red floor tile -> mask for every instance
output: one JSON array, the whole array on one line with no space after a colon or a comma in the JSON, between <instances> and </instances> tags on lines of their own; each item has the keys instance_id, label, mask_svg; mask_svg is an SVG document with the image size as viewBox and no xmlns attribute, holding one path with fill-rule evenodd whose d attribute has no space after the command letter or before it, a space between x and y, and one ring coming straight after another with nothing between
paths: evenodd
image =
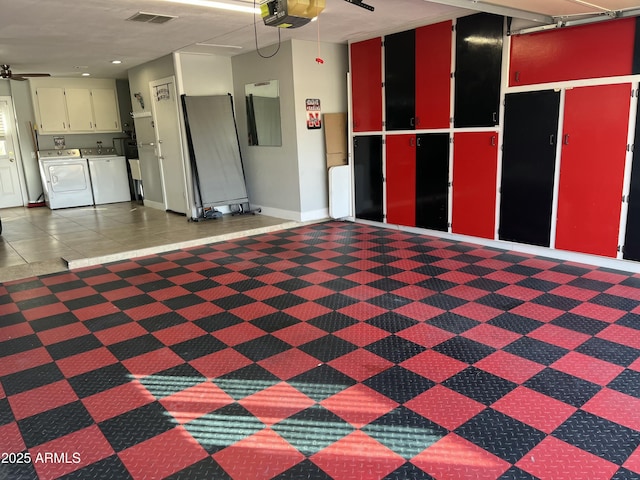
<instances>
[{"instance_id":1,"label":"red floor tile","mask_svg":"<svg viewBox=\"0 0 640 480\"><path fill-rule=\"evenodd\" d=\"M134 376L146 376L183 364L184 360L168 348L164 348L153 351L122 361L122 363Z\"/></svg>"},{"instance_id":2,"label":"red floor tile","mask_svg":"<svg viewBox=\"0 0 640 480\"><path fill-rule=\"evenodd\" d=\"M13 422L0 426L0 452L7 453L15 453L24 452L26 449L22 436L18 427L17 423Z\"/></svg>"},{"instance_id":3,"label":"red floor tile","mask_svg":"<svg viewBox=\"0 0 640 480\"><path fill-rule=\"evenodd\" d=\"M10 294L11 299L15 302L34 299L49 295L53 292L47 287L42 287L14 292Z\"/></svg>"},{"instance_id":4,"label":"red floor tile","mask_svg":"<svg viewBox=\"0 0 640 480\"><path fill-rule=\"evenodd\" d=\"M159 400L163 406L179 424L184 424L190 422L207 414L234 402L233 398L231 397L221 389L210 381L206 381Z\"/></svg>"},{"instance_id":5,"label":"red floor tile","mask_svg":"<svg viewBox=\"0 0 640 480\"><path fill-rule=\"evenodd\" d=\"M592 337L588 335L551 324L546 324L530 333L526 336L568 349L574 349Z\"/></svg>"},{"instance_id":6,"label":"red floor tile","mask_svg":"<svg viewBox=\"0 0 640 480\"><path fill-rule=\"evenodd\" d=\"M550 307L529 302L526 302L510 310L511 313L544 322L549 322L565 313L564 311Z\"/></svg>"},{"instance_id":7,"label":"red floor tile","mask_svg":"<svg viewBox=\"0 0 640 480\"><path fill-rule=\"evenodd\" d=\"M164 344L169 346L202 336L207 333L193 323L185 323L154 332L153 335Z\"/></svg>"},{"instance_id":8,"label":"red floor tile","mask_svg":"<svg viewBox=\"0 0 640 480\"><path fill-rule=\"evenodd\" d=\"M184 288L180 286L173 286L166 288L150 292L149 291L149 295L153 298L158 301L163 301L190 294L190 292Z\"/></svg>"},{"instance_id":9,"label":"red floor tile","mask_svg":"<svg viewBox=\"0 0 640 480\"><path fill-rule=\"evenodd\" d=\"M505 287L496 291L495 293L513 298L524 301L530 301L542 295L544 293L540 291L516 285L509 285Z\"/></svg>"},{"instance_id":10,"label":"red floor tile","mask_svg":"<svg viewBox=\"0 0 640 480\"><path fill-rule=\"evenodd\" d=\"M94 334L105 346L107 346L144 335L149 334L143 327L136 323L128 323L122 325L99 331Z\"/></svg>"},{"instance_id":11,"label":"red floor tile","mask_svg":"<svg viewBox=\"0 0 640 480\"><path fill-rule=\"evenodd\" d=\"M521 275L500 270L488 274L483 277L487 279L505 283L510 284L514 284L526 278L525 276Z\"/></svg>"},{"instance_id":12,"label":"red floor tile","mask_svg":"<svg viewBox=\"0 0 640 480\"><path fill-rule=\"evenodd\" d=\"M477 277L473 275L457 271L451 271L438 275L436 278L458 284L464 284L471 281L475 280Z\"/></svg>"},{"instance_id":13,"label":"red floor tile","mask_svg":"<svg viewBox=\"0 0 640 480\"><path fill-rule=\"evenodd\" d=\"M589 303L583 303L569 311L572 313L594 319L612 323L624 316L626 312L616 309L600 305Z\"/></svg>"},{"instance_id":14,"label":"red floor tile","mask_svg":"<svg viewBox=\"0 0 640 480\"><path fill-rule=\"evenodd\" d=\"M180 425L173 429L118 453L120 458L134 479L163 478L191 465L207 457L207 453L193 437ZM171 461L167 461L167 452L171 452Z\"/></svg>"},{"instance_id":15,"label":"red floor tile","mask_svg":"<svg viewBox=\"0 0 640 480\"><path fill-rule=\"evenodd\" d=\"M155 399L139 381L132 378L130 382L124 384L105 391L82 399L82 402L93 418L97 422L101 422L142 406L155 401Z\"/></svg>"},{"instance_id":16,"label":"red floor tile","mask_svg":"<svg viewBox=\"0 0 640 480\"><path fill-rule=\"evenodd\" d=\"M544 366L536 362L499 350L484 358L475 364L476 367L510 381L517 383L523 383L544 369Z\"/></svg>"},{"instance_id":17,"label":"red floor tile","mask_svg":"<svg viewBox=\"0 0 640 480\"><path fill-rule=\"evenodd\" d=\"M161 315L172 311L170 308L163 304L159 303L154 303L132 308L125 311L128 316L134 320L137 321Z\"/></svg>"},{"instance_id":18,"label":"red floor tile","mask_svg":"<svg viewBox=\"0 0 640 480\"><path fill-rule=\"evenodd\" d=\"M132 286L128 286L114 290L111 290L103 293L102 296L110 302L128 298L139 295L144 294L142 290L136 287Z\"/></svg>"},{"instance_id":19,"label":"red floor tile","mask_svg":"<svg viewBox=\"0 0 640 480\"><path fill-rule=\"evenodd\" d=\"M74 300L87 297L98 293L93 287L86 286L86 287L79 288L71 290L63 291L55 293L55 295L61 302L65 302L70 300ZM108 299L106 295L104 297Z\"/></svg>"},{"instance_id":20,"label":"red floor tile","mask_svg":"<svg viewBox=\"0 0 640 480\"><path fill-rule=\"evenodd\" d=\"M605 291L607 294L619 296L623 298L629 298L640 302L640 290L636 288L628 286L622 285L615 285Z\"/></svg>"},{"instance_id":21,"label":"red floor tile","mask_svg":"<svg viewBox=\"0 0 640 480\"><path fill-rule=\"evenodd\" d=\"M361 431L355 431L342 439L311 457L312 461L336 480L354 479L354 474L359 475L359 480L380 480L404 463L403 458Z\"/></svg>"},{"instance_id":22,"label":"red floor tile","mask_svg":"<svg viewBox=\"0 0 640 480\"><path fill-rule=\"evenodd\" d=\"M326 335L326 332L314 326L304 323L298 323L300 324L293 325L277 331L272 334L275 337L288 343L293 346L299 346L322 337Z\"/></svg>"},{"instance_id":23,"label":"red floor tile","mask_svg":"<svg viewBox=\"0 0 640 480\"><path fill-rule=\"evenodd\" d=\"M549 436L528 453L525 457L516 464L520 468L543 480L592 480L596 478L611 478L618 468L616 465L553 437Z\"/></svg>"},{"instance_id":24,"label":"red floor tile","mask_svg":"<svg viewBox=\"0 0 640 480\"><path fill-rule=\"evenodd\" d=\"M357 428L361 428L366 425L396 408L399 404L385 396L361 384L357 384L320 402L323 407L337 415L350 424Z\"/></svg>"},{"instance_id":25,"label":"red floor tile","mask_svg":"<svg viewBox=\"0 0 640 480\"><path fill-rule=\"evenodd\" d=\"M437 385L420 395L405 403L406 407L444 427L450 430L454 430L475 416L486 408L484 405L441 385Z\"/></svg>"},{"instance_id":26,"label":"red floor tile","mask_svg":"<svg viewBox=\"0 0 640 480\"><path fill-rule=\"evenodd\" d=\"M479 479L494 480L499 477L509 468L510 464L455 434L451 433L440 440L412 459L411 462L435 478L445 480Z\"/></svg>"},{"instance_id":27,"label":"red floor tile","mask_svg":"<svg viewBox=\"0 0 640 480\"><path fill-rule=\"evenodd\" d=\"M561 285L548 292L555 295L562 296L573 299L581 301L587 301L592 298L598 295L599 292L592 290L576 287L569 285Z\"/></svg>"},{"instance_id":28,"label":"red floor tile","mask_svg":"<svg viewBox=\"0 0 640 480\"><path fill-rule=\"evenodd\" d=\"M79 398L66 380L61 380L56 382L33 389L8 397L9 402L14 416L17 421L29 417L75 401Z\"/></svg>"},{"instance_id":29,"label":"red floor tile","mask_svg":"<svg viewBox=\"0 0 640 480\"><path fill-rule=\"evenodd\" d=\"M307 303L301 304L296 306L285 309L283 312L296 318L302 321L307 321L330 312L333 310L318 304L311 302Z\"/></svg>"},{"instance_id":30,"label":"red floor tile","mask_svg":"<svg viewBox=\"0 0 640 480\"><path fill-rule=\"evenodd\" d=\"M377 327L364 323L359 323L346 328L345 328L334 333L334 335L352 343L360 347L363 347L370 344L387 337L389 333Z\"/></svg>"},{"instance_id":31,"label":"red floor tile","mask_svg":"<svg viewBox=\"0 0 640 480\"><path fill-rule=\"evenodd\" d=\"M382 314L386 313L386 309L364 302L359 302L340 309L339 308L338 312L360 321L365 321Z\"/></svg>"},{"instance_id":32,"label":"red floor tile","mask_svg":"<svg viewBox=\"0 0 640 480\"><path fill-rule=\"evenodd\" d=\"M452 296L466 300L471 301L477 300L477 299L487 295L487 291L466 285L458 285L445 291L446 294Z\"/></svg>"},{"instance_id":33,"label":"red floor tile","mask_svg":"<svg viewBox=\"0 0 640 480\"><path fill-rule=\"evenodd\" d=\"M637 431L640 431L640 399L610 389L604 388L588 401L582 408L583 410L607 419Z\"/></svg>"},{"instance_id":34,"label":"red floor tile","mask_svg":"<svg viewBox=\"0 0 640 480\"><path fill-rule=\"evenodd\" d=\"M328 363L332 367L358 381L363 381L382 372L383 371L393 366L393 363L385 359L366 350L360 349L351 352Z\"/></svg>"},{"instance_id":35,"label":"red floor tile","mask_svg":"<svg viewBox=\"0 0 640 480\"><path fill-rule=\"evenodd\" d=\"M97 349L67 357L56 361L56 365L67 378L82 374L87 372L113 364L118 362L117 358L106 348L102 347Z\"/></svg>"},{"instance_id":36,"label":"red floor tile","mask_svg":"<svg viewBox=\"0 0 640 480\"><path fill-rule=\"evenodd\" d=\"M95 305L74 310L74 314L80 321L84 321L100 317L118 313L119 309L111 303L104 303Z\"/></svg>"},{"instance_id":37,"label":"red floor tile","mask_svg":"<svg viewBox=\"0 0 640 480\"><path fill-rule=\"evenodd\" d=\"M551 365L555 369L590 382L605 386L620 374L624 369L624 367L591 357L578 352L569 352L569 353Z\"/></svg>"},{"instance_id":38,"label":"red floor tile","mask_svg":"<svg viewBox=\"0 0 640 480\"><path fill-rule=\"evenodd\" d=\"M576 408L525 387L519 386L493 404L492 408L499 411L535 428L549 434L559 426L576 411Z\"/></svg>"},{"instance_id":39,"label":"red floor tile","mask_svg":"<svg viewBox=\"0 0 640 480\"><path fill-rule=\"evenodd\" d=\"M82 323L78 323L71 324L46 330L36 333L42 344L46 346L85 335L89 334L91 332Z\"/></svg>"},{"instance_id":40,"label":"red floor tile","mask_svg":"<svg viewBox=\"0 0 640 480\"><path fill-rule=\"evenodd\" d=\"M277 309L265 303L261 302L255 302L257 303L250 304L229 310L229 312L244 320L248 321L279 312Z\"/></svg>"},{"instance_id":41,"label":"red floor tile","mask_svg":"<svg viewBox=\"0 0 640 480\"><path fill-rule=\"evenodd\" d=\"M451 338L455 337L455 334L446 331L431 325L421 323L398 332L396 335L428 348L435 346Z\"/></svg>"},{"instance_id":42,"label":"red floor tile","mask_svg":"<svg viewBox=\"0 0 640 480\"><path fill-rule=\"evenodd\" d=\"M243 367L249 365L253 362L236 351L230 348L204 356L190 362L190 365L197 369L204 376L210 378L215 378Z\"/></svg>"},{"instance_id":43,"label":"red floor tile","mask_svg":"<svg viewBox=\"0 0 640 480\"><path fill-rule=\"evenodd\" d=\"M69 310L64 304L60 303L56 303L54 304L48 305L34 308L22 311L22 314L27 321L31 321L40 319L63 313L69 312Z\"/></svg>"},{"instance_id":44,"label":"red floor tile","mask_svg":"<svg viewBox=\"0 0 640 480\"><path fill-rule=\"evenodd\" d=\"M636 349L640 349L640 335L638 330L619 325L610 325L595 336L604 339Z\"/></svg>"},{"instance_id":45,"label":"red floor tile","mask_svg":"<svg viewBox=\"0 0 640 480\"><path fill-rule=\"evenodd\" d=\"M482 322L488 321L504 313L504 311L474 302L469 302L451 310L450 311L456 314Z\"/></svg>"},{"instance_id":46,"label":"red floor tile","mask_svg":"<svg viewBox=\"0 0 640 480\"><path fill-rule=\"evenodd\" d=\"M419 302L413 302L408 304L393 310L393 311L397 313L418 321L424 321L436 317L446 312L439 308L435 307Z\"/></svg>"},{"instance_id":47,"label":"red floor tile","mask_svg":"<svg viewBox=\"0 0 640 480\"><path fill-rule=\"evenodd\" d=\"M401 363L402 367L427 378L436 382L442 382L468 367L468 364L455 359L432 350L427 350Z\"/></svg>"},{"instance_id":48,"label":"red floor tile","mask_svg":"<svg viewBox=\"0 0 640 480\"><path fill-rule=\"evenodd\" d=\"M576 276L564 273L548 270L537 273L532 278L543 280L560 284L566 284L577 278Z\"/></svg>"},{"instance_id":49,"label":"red floor tile","mask_svg":"<svg viewBox=\"0 0 640 480\"><path fill-rule=\"evenodd\" d=\"M52 362L52 358L48 352L44 347L41 347L7 356L2 358L0 362L0 377L15 373Z\"/></svg>"},{"instance_id":50,"label":"red floor tile","mask_svg":"<svg viewBox=\"0 0 640 480\"><path fill-rule=\"evenodd\" d=\"M238 402L266 425L270 426L301 411L314 405L314 401L285 382L281 382L259 392L244 398Z\"/></svg>"},{"instance_id":51,"label":"red floor tile","mask_svg":"<svg viewBox=\"0 0 640 480\"><path fill-rule=\"evenodd\" d=\"M503 348L517 339L521 338L521 335L492 325L485 324L481 324L463 333L462 336L490 346L497 349Z\"/></svg>"},{"instance_id":52,"label":"red floor tile","mask_svg":"<svg viewBox=\"0 0 640 480\"><path fill-rule=\"evenodd\" d=\"M34 334L34 331L28 323L20 323L4 327L0 327L0 342L25 336Z\"/></svg>"},{"instance_id":53,"label":"red floor tile","mask_svg":"<svg viewBox=\"0 0 640 480\"><path fill-rule=\"evenodd\" d=\"M640 475L640 447L638 447L622 466Z\"/></svg>"},{"instance_id":54,"label":"red floor tile","mask_svg":"<svg viewBox=\"0 0 640 480\"><path fill-rule=\"evenodd\" d=\"M97 425L93 425L89 427L35 447L29 450L40 479L45 480L57 478L75 471L85 466L103 459L115 453ZM62 461L46 461L48 453L57 453ZM46 460L41 462L40 459Z\"/></svg>"},{"instance_id":55,"label":"red floor tile","mask_svg":"<svg viewBox=\"0 0 640 480\"><path fill-rule=\"evenodd\" d=\"M265 429L214 454L213 457L232 478L237 479L268 480L289 469L303 460L304 456L274 432L269 429Z\"/></svg>"},{"instance_id":56,"label":"red floor tile","mask_svg":"<svg viewBox=\"0 0 640 480\"><path fill-rule=\"evenodd\" d=\"M319 361L314 357L296 348L271 356L272 357L259 361L258 364L282 380L286 380L310 370L318 365Z\"/></svg>"}]
</instances>

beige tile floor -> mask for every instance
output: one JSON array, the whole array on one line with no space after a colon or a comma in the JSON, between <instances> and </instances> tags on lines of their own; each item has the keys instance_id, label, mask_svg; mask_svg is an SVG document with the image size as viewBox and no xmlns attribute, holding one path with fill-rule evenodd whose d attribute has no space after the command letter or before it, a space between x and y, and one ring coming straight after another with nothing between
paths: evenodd
<instances>
[{"instance_id":1,"label":"beige tile floor","mask_svg":"<svg viewBox=\"0 0 640 480\"><path fill-rule=\"evenodd\" d=\"M39 275L182 248L292 227L299 223L258 214L237 216L226 215L219 219L196 222L189 222L186 217L143 206L132 202L90 207L51 210L46 207L30 208L13 208L0 210L3 228L0 238L0 282L4 282Z\"/></svg>"}]
</instances>

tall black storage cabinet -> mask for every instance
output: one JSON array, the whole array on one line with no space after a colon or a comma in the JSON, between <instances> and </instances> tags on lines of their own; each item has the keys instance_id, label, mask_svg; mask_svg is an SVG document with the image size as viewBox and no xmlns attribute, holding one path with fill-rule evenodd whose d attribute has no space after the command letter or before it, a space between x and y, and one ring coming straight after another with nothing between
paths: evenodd
<instances>
[{"instance_id":1,"label":"tall black storage cabinet","mask_svg":"<svg viewBox=\"0 0 640 480\"><path fill-rule=\"evenodd\" d=\"M500 240L506 240L541 246L550 246L550 238L553 198L560 97L560 92L546 91L506 94L502 171L499 236Z\"/></svg>"},{"instance_id":2,"label":"tall black storage cabinet","mask_svg":"<svg viewBox=\"0 0 640 480\"><path fill-rule=\"evenodd\" d=\"M382 157L382 138L379 134L370 136L358 136L354 138L354 167L355 199L355 218L383 222L383 180Z\"/></svg>"},{"instance_id":3,"label":"tall black storage cabinet","mask_svg":"<svg viewBox=\"0 0 640 480\"><path fill-rule=\"evenodd\" d=\"M640 261L640 117L636 117L634 154L633 156L627 220L623 256L624 259ZM640 103L638 106L638 113L640 116Z\"/></svg>"},{"instance_id":4,"label":"tall black storage cabinet","mask_svg":"<svg viewBox=\"0 0 640 480\"><path fill-rule=\"evenodd\" d=\"M448 231L448 198L449 176L449 151L450 139L448 133L420 134L416 139L416 226L441 231Z\"/></svg>"},{"instance_id":5,"label":"tall black storage cabinet","mask_svg":"<svg viewBox=\"0 0 640 480\"><path fill-rule=\"evenodd\" d=\"M385 82L386 130L413 130L415 126L415 90L416 86L415 61L415 30L406 31L385 36Z\"/></svg>"},{"instance_id":6,"label":"tall black storage cabinet","mask_svg":"<svg viewBox=\"0 0 640 480\"><path fill-rule=\"evenodd\" d=\"M456 54L454 127L489 127L497 125L499 109L503 42L503 16L481 13L458 19L456 29Z\"/></svg>"}]
</instances>

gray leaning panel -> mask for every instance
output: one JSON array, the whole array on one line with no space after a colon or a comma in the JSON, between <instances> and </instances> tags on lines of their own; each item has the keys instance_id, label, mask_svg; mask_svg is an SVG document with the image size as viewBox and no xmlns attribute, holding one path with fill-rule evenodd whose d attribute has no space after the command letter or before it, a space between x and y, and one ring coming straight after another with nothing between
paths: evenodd
<instances>
[{"instance_id":1,"label":"gray leaning panel","mask_svg":"<svg viewBox=\"0 0 640 480\"><path fill-rule=\"evenodd\" d=\"M191 146L195 155L195 161L198 172L202 202L203 206L215 206L247 203L248 201L237 137L235 122L231 102L231 97L227 95L219 96L184 96L185 113L188 120Z\"/></svg>"}]
</instances>

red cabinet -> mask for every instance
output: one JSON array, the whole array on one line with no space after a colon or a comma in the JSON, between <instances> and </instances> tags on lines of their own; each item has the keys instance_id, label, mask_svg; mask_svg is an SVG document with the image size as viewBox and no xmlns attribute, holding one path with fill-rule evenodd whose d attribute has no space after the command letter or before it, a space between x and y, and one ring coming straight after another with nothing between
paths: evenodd
<instances>
[{"instance_id":1,"label":"red cabinet","mask_svg":"<svg viewBox=\"0 0 640 480\"><path fill-rule=\"evenodd\" d=\"M498 134L494 132L476 132L472 133L455 133L454 138L452 217L452 232L462 234L491 239L495 238L495 226L497 171Z\"/></svg>"},{"instance_id":2,"label":"red cabinet","mask_svg":"<svg viewBox=\"0 0 640 480\"><path fill-rule=\"evenodd\" d=\"M632 18L573 27L569 27L529 34L511 36L510 74L509 85L513 86L560 81L627 75L632 74L636 20Z\"/></svg>"},{"instance_id":3,"label":"red cabinet","mask_svg":"<svg viewBox=\"0 0 640 480\"><path fill-rule=\"evenodd\" d=\"M629 116L631 84L621 84L575 88L566 91L559 188L556 240L556 248L611 257L615 257L617 252Z\"/></svg>"},{"instance_id":4,"label":"red cabinet","mask_svg":"<svg viewBox=\"0 0 640 480\"><path fill-rule=\"evenodd\" d=\"M416 135L388 135L386 139L386 181L387 203L387 222L391 224L410 226L415 226L416 222Z\"/></svg>"},{"instance_id":5,"label":"red cabinet","mask_svg":"<svg viewBox=\"0 0 640 480\"><path fill-rule=\"evenodd\" d=\"M416 115L415 124L417 129L442 128L448 128L450 119L451 63L452 39L452 22L448 21L415 29L415 72L416 76L415 107Z\"/></svg>"},{"instance_id":6,"label":"red cabinet","mask_svg":"<svg viewBox=\"0 0 640 480\"><path fill-rule=\"evenodd\" d=\"M351 71L352 93L353 132L382 131L382 62L381 58L382 46L381 37L369 40L351 44Z\"/></svg>"}]
</instances>

